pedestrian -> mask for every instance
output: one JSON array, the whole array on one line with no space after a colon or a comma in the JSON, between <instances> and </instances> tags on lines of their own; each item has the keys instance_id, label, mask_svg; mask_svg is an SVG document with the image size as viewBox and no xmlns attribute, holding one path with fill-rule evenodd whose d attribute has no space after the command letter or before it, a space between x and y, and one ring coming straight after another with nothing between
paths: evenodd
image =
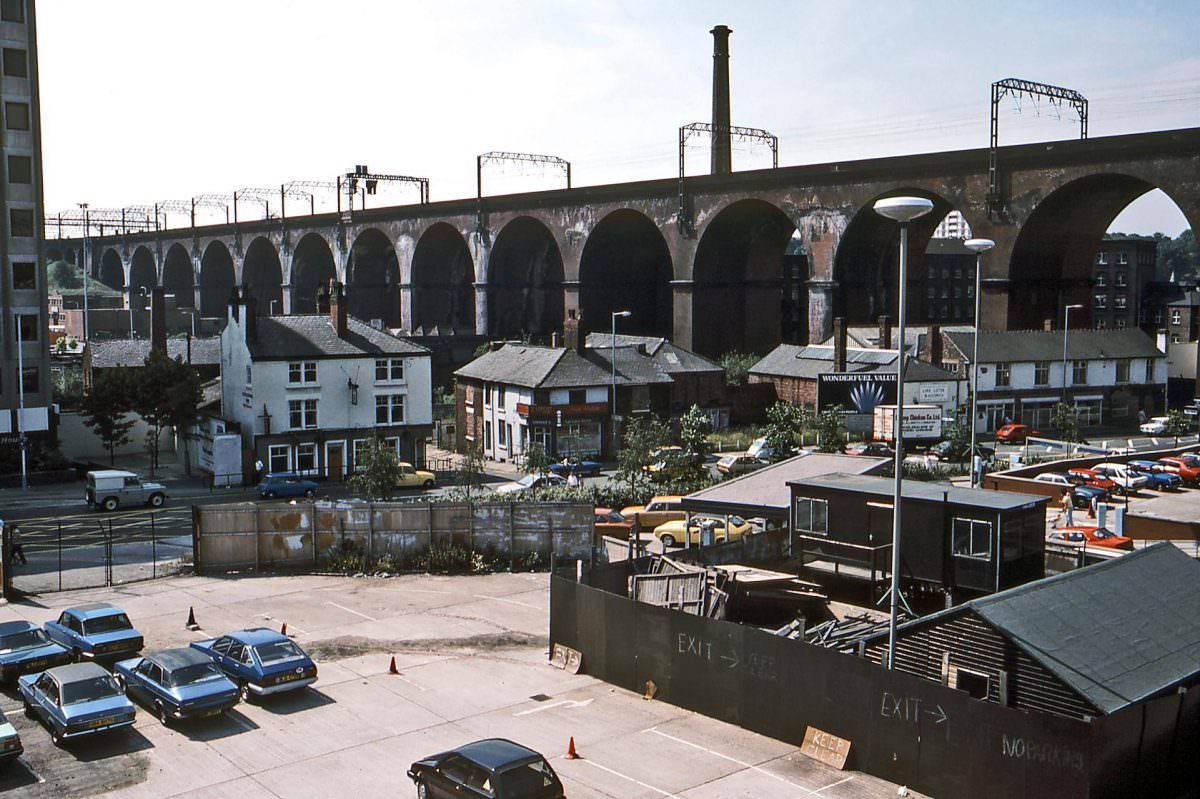
<instances>
[{"instance_id":1,"label":"pedestrian","mask_svg":"<svg viewBox=\"0 0 1200 799\"><path fill-rule=\"evenodd\" d=\"M569 471L567 479L567 488L578 488L580 485L580 481L578 477L574 471Z\"/></svg>"},{"instance_id":2,"label":"pedestrian","mask_svg":"<svg viewBox=\"0 0 1200 799\"><path fill-rule=\"evenodd\" d=\"M12 548L12 558L20 560L21 565L26 565L27 561L20 538L20 531L18 525L12 525L10 537Z\"/></svg>"}]
</instances>

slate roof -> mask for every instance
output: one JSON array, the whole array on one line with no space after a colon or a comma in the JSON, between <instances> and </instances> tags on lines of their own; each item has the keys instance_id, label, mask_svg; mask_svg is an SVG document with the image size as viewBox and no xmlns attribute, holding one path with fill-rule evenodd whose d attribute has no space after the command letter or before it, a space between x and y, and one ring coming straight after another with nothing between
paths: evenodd
<instances>
[{"instance_id":1,"label":"slate roof","mask_svg":"<svg viewBox=\"0 0 1200 799\"><path fill-rule=\"evenodd\" d=\"M1167 541L1113 559L1010 589L901 625L901 633L952 616L973 611L1106 715L1196 679L1200 670L1200 563Z\"/></svg>"},{"instance_id":2,"label":"slate roof","mask_svg":"<svg viewBox=\"0 0 1200 799\"><path fill-rule=\"evenodd\" d=\"M905 480L903 484L903 498L958 504L994 510L1005 510L1019 508L1028 504L1049 502L1050 497L1018 493L957 486L949 483L940 483ZM889 498L893 496L894 482L892 478L871 476L859 474L833 473L792 481L788 484L799 487L810 486L854 492Z\"/></svg>"},{"instance_id":3,"label":"slate roof","mask_svg":"<svg viewBox=\"0 0 1200 799\"><path fill-rule=\"evenodd\" d=\"M457 377L535 388L573 388L610 385L612 381L612 349L606 348L588 349L581 353L569 348L558 348L509 342L484 354L455 372ZM658 345L657 356L641 352L636 344L623 346L619 336L615 352L617 385L636 385L669 384L674 380L663 364L670 362L667 358L672 352L665 343Z\"/></svg>"},{"instance_id":4,"label":"slate roof","mask_svg":"<svg viewBox=\"0 0 1200 799\"><path fill-rule=\"evenodd\" d=\"M817 379L818 375L833 372L833 346L808 346L780 344L770 353L754 365L748 372L755 374L806 379ZM847 348L847 372L895 371L896 350L863 349ZM955 375L941 368L910 357L905 374L906 382L954 381L960 379Z\"/></svg>"},{"instance_id":5,"label":"slate roof","mask_svg":"<svg viewBox=\"0 0 1200 799\"><path fill-rule=\"evenodd\" d=\"M660 368L669 374L705 372L724 372L723 368L718 364L691 351L677 346L667 339L660 337L652 337L618 334L616 338L616 347L642 347ZM607 350L612 348L612 335L595 332L587 334L586 347L590 349Z\"/></svg>"},{"instance_id":6,"label":"slate roof","mask_svg":"<svg viewBox=\"0 0 1200 799\"><path fill-rule=\"evenodd\" d=\"M1063 357L1063 330L1037 331L982 331L980 341L980 363L1050 361L1061 361ZM1164 357L1150 336L1138 328L1128 328L1121 330L1071 330L1068 339L1068 358L1072 360L1102 360L1120 358L1145 358ZM969 357L974 343L974 334L951 332L947 337L959 352Z\"/></svg>"},{"instance_id":7,"label":"slate roof","mask_svg":"<svg viewBox=\"0 0 1200 799\"><path fill-rule=\"evenodd\" d=\"M1179 298L1166 304L1171 307L1180 306L1185 307L1200 306L1200 291L1192 290L1188 290Z\"/></svg>"},{"instance_id":8,"label":"slate roof","mask_svg":"<svg viewBox=\"0 0 1200 799\"><path fill-rule=\"evenodd\" d=\"M309 314L307 315L259 316L257 320L257 334L246 343L252 358L258 361L285 360L301 358L318 359L389 355L421 356L430 354L430 350L411 341L374 328L353 316L347 318L348 335L344 338L337 337L328 314Z\"/></svg>"},{"instance_id":9,"label":"slate roof","mask_svg":"<svg viewBox=\"0 0 1200 799\"><path fill-rule=\"evenodd\" d=\"M113 368L123 366L142 367L150 352L152 342L148 339L110 339L91 341L86 346L91 350L91 363L93 369ZM220 337L198 337L191 340L191 364L199 366L220 366ZM178 357L188 362L188 347L186 338L168 338L167 343L168 356L173 359Z\"/></svg>"}]
</instances>

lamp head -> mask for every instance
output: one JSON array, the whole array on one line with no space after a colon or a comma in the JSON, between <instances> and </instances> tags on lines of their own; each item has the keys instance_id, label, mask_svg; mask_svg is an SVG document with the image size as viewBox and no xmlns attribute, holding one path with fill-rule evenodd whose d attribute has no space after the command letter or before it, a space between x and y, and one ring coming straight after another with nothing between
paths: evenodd
<instances>
[{"instance_id":1,"label":"lamp head","mask_svg":"<svg viewBox=\"0 0 1200 799\"><path fill-rule=\"evenodd\" d=\"M615 318L626 318L631 316L632 312L628 310L621 311L616 311L611 314Z\"/></svg>"},{"instance_id":2,"label":"lamp head","mask_svg":"<svg viewBox=\"0 0 1200 799\"><path fill-rule=\"evenodd\" d=\"M934 208L931 200L921 197L901 196L884 198L876 201L872 206L876 213L902 223L905 223L928 213Z\"/></svg>"},{"instance_id":3,"label":"lamp head","mask_svg":"<svg viewBox=\"0 0 1200 799\"><path fill-rule=\"evenodd\" d=\"M1065 310L1075 310L1082 309L1084 306L1081 304L1073 304L1065 306Z\"/></svg>"},{"instance_id":4,"label":"lamp head","mask_svg":"<svg viewBox=\"0 0 1200 799\"><path fill-rule=\"evenodd\" d=\"M993 240L982 238L973 238L962 242L966 248L978 254L992 249L996 244Z\"/></svg>"}]
</instances>

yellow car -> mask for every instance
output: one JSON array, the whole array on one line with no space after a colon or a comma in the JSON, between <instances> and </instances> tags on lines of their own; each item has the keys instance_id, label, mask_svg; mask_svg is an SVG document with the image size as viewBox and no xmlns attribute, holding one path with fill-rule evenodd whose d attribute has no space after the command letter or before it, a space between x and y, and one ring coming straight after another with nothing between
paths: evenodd
<instances>
[{"instance_id":1,"label":"yellow car","mask_svg":"<svg viewBox=\"0 0 1200 799\"><path fill-rule=\"evenodd\" d=\"M687 517L681 505L682 495L657 495L652 498L650 502L645 505L628 506L619 511L623 517L634 521L637 526L638 533L654 530L658 526L668 521L677 520L682 521Z\"/></svg>"},{"instance_id":2,"label":"yellow car","mask_svg":"<svg viewBox=\"0 0 1200 799\"><path fill-rule=\"evenodd\" d=\"M700 533L702 528L712 527L714 543L738 540L752 531L753 526L739 516L729 516L730 529L727 536L724 517L693 516L688 531L691 545L700 544ZM685 520L674 520L663 523L654 529L654 536L666 547L672 547L683 540Z\"/></svg>"},{"instance_id":3,"label":"yellow car","mask_svg":"<svg viewBox=\"0 0 1200 799\"><path fill-rule=\"evenodd\" d=\"M415 469L409 462L400 462L398 472L397 487L406 488L433 488L436 483L436 477L432 472Z\"/></svg>"}]
</instances>

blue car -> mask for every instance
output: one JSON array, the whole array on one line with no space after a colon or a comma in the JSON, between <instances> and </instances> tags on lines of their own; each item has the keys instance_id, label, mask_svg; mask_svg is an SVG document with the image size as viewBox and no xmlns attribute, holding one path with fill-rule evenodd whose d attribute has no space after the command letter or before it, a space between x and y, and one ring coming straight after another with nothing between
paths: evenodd
<instances>
[{"instance_id":1,"label":"blue car","mask_svg":"<svg viewBox=\"0 0 1200 799\"><path fill-rule=\"evenodd\" d=\"M1132 467L1136 475L1146 477L1148 481L1147 488L1163 491L1170 490L1179 490L1183 486L1183 481L1180 475L1164 471L1155 471L1155 462L1144 460L1128 461L1128 466Z\"/></svg>"},{"instance_id":2,"label":"blue car","mask_svg":"<svg viewBox=\"0 0 1200 799\"><path fill-rule=\"evenodd\" d=\"M89 662L59 666L38 674L26 675L19 678L18 687L27 717L40 719L48 728L53 742L58 746L71 739L134 725L136 710L110 673L98 664Z\"/></svg>"},{"instance_id":3,"label":"blue car","mask_svg":"<svg viewBox=\"0 0 1200 799\"><path fill-rule=\"evenodd\" d=\"M42 671L49 668L71 662L71 655L68 650L50 640L45 631L30 622L22 620L0 623L0 680L7 682L23 674Z\"/></svg>"},{"instance_id":4,"label":"blue car","mask_svg":"<svg viewBox=\"0 0 1200 799\"><path fill-rule=\"evenodd\" d=\"M279 497L314 497L318 488L318 484L311 480L292 473L269 473L262 479L257 488L261 497L267 499Z\"/></svg>"},{"instance_id":5,"label":"blue car","mask_svg":"<svg viewBox=\"0 0 1200 799\"><path fill-rule=\"evenodd\" d=\"M596 476L601 475L602 464L588 459L570 459L565 462L557 462L549 465L549 471L554 474L565 477L574 473L577 477Z\"/></svg>"},{"instance_id":6,"label":"blue car","mask_svg":"<svg viewBox=\"0 0 1200 799\"><path fill-rule=\"evenodd\" d=\"M165 726L179 720L217 716L238 703L239 687L219 670L209 656L190 648L179 648L165 650L118 662L114 667L114 673L125 688L126 694L154 711Z\"/></svg>"},{"instance_id":7,"label":"blue car","mask_svg":"<svg viewBox=\"0 0 1200 799\"><path fill-rule=\"evenodd\" d=\"M0 764L6 763L20 756L23 752L23 747L19 735L13 726L7 719L0 709Z\"/></svg>"},{"instance_id":8,"label":"blue car","mask_svg":"<svg viewBox=\"0 0 1200 799\"><path fill-rule=\"evenodd\" d=\"M305 652L285 635L267 628L251 628L230 633L218 638L192 642L190 646L209 656L215 664L239 686L241 699L246 699L299 689L315 683L317 679L317 667Z\"/></svg>"},{"instance_id":9,"label":"blue car","mask_svg":"<svg viewBox=\"0 0 1200 799\"><path fill-rule=\"evenodd\" d=\"M94 659L114 660L136 655L143 648L143 637L132 625L128 617L120 608L108 603L91 603L64 609L57 621L44 623L44 630L51 639L69 651L73 660Z\"/></svg>"}]
</instances>

